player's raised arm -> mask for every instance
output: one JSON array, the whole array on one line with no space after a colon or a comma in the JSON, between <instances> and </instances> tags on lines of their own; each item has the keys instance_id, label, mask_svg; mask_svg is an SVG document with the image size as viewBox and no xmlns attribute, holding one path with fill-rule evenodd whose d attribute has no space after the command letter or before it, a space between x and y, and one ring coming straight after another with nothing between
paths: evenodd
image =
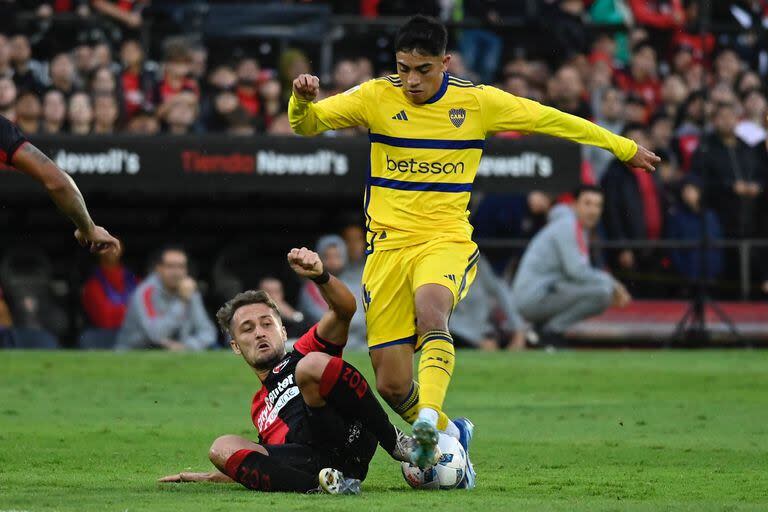
<instances>
[{"instance_id":1,"label":"player's raised arm","mask_svg":"<svg viewBox=\"0 0 768 512\"><path fill-rule=\"evenodd\" d=\"M314 101L319 93L319 80L317 76L302 74L293 81L293 91L289 102L288 115L291 126L294 132L300 135L311 136L329 130L347 128L357 126L368 126L367 106L365 102L365 84L354 87L343 93L335 95L315 103Z\"/></svg>"},{"instance_id":2,"label":"player's raised arm","mask_svg":"<svg viewBox=\"0 0 768 512\"><path fill-rule=\"evenodd\" d=\"M293 248L288 255L288 261L292 269L300 276L312 279L317 285L324 299L329 307L329 311L323 315L318 325L318 335L325 340L333 344L342 345L346 344L350 322L356 310L356 298L345 284L326 271L318 254L304 247L300 249Z\"/></svg>"},{"instance_id":3,"label":"player's raised arm","mask_svg":"<svg viewBox=\"0 0 768 512\"><path fill-rule=\"evenodd\" d=\"M631 140L613 133L589 121L528 99L517 97L492 87L484 87L484 97L486 102L483 116L486 120L486 131L491 132L513 130L550 135L570 140L574 142L596 146L610 151L621 161L631 166L653 171L660 158L652 152Z\"/></svg>"},{"instance_id":4,"label":"player's raised arm","mask_svg":"<svg viewBox=\"0 0 768 512\"><path fill-rule=\"evenodd\" d=\"M30 176L42 184L57 207L70 218L77 228L75 236L80 244L89 247L92 252L119 251L119 241L113 237L102 227L95 225L88 212L83 196L70 176L57 167L51 160L33 145L27 141L15 125L0 115L0 145L7 156L8 163L20 171Z\"/></svg>"}]
</instances>

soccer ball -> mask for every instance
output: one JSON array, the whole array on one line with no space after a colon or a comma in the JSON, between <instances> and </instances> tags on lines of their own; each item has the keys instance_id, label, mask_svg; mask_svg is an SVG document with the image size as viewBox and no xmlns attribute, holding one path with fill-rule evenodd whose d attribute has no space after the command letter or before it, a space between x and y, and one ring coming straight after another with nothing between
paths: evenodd
<instances>
[{"instance_id":1,"label":"soccer ball","mask_svg":"<svg viewBox=\"0 0 768 512\"><path fill-rule=\"evenodd\" d=\"M403 477L412 488L423 490L448 490L456 488L464 477L467 465L465 452L458 440L451 436L440 433L438 443L442 455L435 466L423 470L416 466L404 461L401 466Z\"/></svg>"}]
</instances>

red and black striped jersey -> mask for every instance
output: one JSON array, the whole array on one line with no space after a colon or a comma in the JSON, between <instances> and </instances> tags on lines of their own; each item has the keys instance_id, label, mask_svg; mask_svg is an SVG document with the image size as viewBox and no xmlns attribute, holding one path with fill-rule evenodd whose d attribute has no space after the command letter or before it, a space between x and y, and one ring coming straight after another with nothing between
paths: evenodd
<instances>
[{"instance_id":1,"label":"red and black striped jersey","mask_svg":"<svg viewBox=\"0 0 768 512\"><path fill-rule=\"evenodd\" d=\"M295 372L298 362L306 355L312 352L323 352L333 356L341 356L343 347L324 340L317 334L317 324L298 339L293 348L280 362L276 364L262 384L262 388L254 395L251 410L252 421L259 432L259 441L263 444L273 444L296 443L306 444L311 440L307 422L307 413L298 387L296 383Z\"/></svg>"}]
</instances>

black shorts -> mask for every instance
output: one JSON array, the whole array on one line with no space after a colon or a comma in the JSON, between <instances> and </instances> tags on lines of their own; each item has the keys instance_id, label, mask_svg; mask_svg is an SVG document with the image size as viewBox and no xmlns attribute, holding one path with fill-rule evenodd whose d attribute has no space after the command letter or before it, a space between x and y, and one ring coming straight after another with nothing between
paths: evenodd
<instances>
[{"instance_id":1,"label":"black shorts","mask_svg":"<svg viewBox=\"0 0 768 512\"><path fill-rule=\"evenodd\" d=\"M275 445L262 445L267 451L270 457L274 457L292 468L315 475L323 468L333 468L341 471L347 477L364 480L367 475L369 463L375 452L378 443L373 435L359 428L359 424L350 425L346 441L343 445L334 444L326 442L321 443L315 442L307 444L299 443L290 443Z\"/></svg>"}]
</instances>

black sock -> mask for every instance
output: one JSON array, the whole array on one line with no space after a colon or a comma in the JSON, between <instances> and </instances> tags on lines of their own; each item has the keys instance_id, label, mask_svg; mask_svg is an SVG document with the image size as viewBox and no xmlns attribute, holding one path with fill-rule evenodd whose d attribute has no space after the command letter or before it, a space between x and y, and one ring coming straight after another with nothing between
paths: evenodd
<instances>
[{"instance_id":1,"label":"black sock","mask_svg":"<svg viewBox=\"0 0 768 512\"><path fill-rule=\"evenodd\" d=\"M396 432L387 415L374 395L366 380L358 370L338 357L334 357L329 362L321 378L319 394L342 416L350 422L354 420L360 420L365 429L372 433L384 449L391 454L395 447L397 437Z\"/></svg>"},{"instance_id":2,"label":"black sock","mask_svg":"<svg viewBox=\"0 0 768 512\"><path fill-rule=\"evenodd\" d=\"M278 460L253 450L242 449L238 451L227 460L225 467L225 472L229 477L250 489L269 492L307 492L317 488L319 484L317 474L311 474L288 466Z\"/></svg>"}]
</instances>

